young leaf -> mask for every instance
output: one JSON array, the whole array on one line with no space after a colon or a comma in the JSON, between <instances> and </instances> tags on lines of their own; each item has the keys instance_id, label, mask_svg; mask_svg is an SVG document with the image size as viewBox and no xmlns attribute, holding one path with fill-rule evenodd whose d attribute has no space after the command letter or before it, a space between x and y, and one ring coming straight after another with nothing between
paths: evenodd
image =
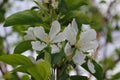
<instances>
[{"instance_id":1,"label":"young leaf","mask_svg":"<svg viewBox=\"0 0 120 80\"><path fill-rule=\"evenodd\" d=\"M41 21L40 14L39 16L38 11L30 10L27 10L19 12L13 14L6 19L5 22L4 26L7 27L7 26L20 25L32 25L40 23Z\"/></svg>"},{"instance_id":2,"label":"young leaf","mask_svg":"<svg viewBox=\"0 0 120 80\"><path fill-rule=\"evenodd\" d=\"M111 80L119 80L120 78L120 72L116 73L114 76L113 74Z\"/></svg>"},{"instance_id":3,"label":"young leaf","mask_svg":"<svg viewBox=\"0 0 120 80\"><path fill-rule=\"evenodd\" d=\"M32 61L28 58L25 56L17 54L12 54L8 55L4 55L0 56L0 61L4 62L13 66L24 65L32 65Z\"/></svg>"},{"instance_id":4,"label":"young leaf","mask_svg":"<svg viewBox=\"0 0 120 80\"><path fill-rule=\"evenodd\" d=\"M95 68L93 69L95 69L95 73L91 73L89 69L88 70L87 61L82 65L83 68L89 72L96 77L97 80L103 80L103 71L100 65L93 60L90 62L92 62Z\"/></svg>"},{"instance_id":5,"label":"young leaf","mask_svg":"<svg viewBox=\"0 0 120 80\"><path fill-rule=\"evenodd\" d=\"M11 71L14 72L12 73L19 72L27 73L27 69L31 66L33 65L23 65L18 67L17 67Z\"/></svg>"},{"instance_id":6,"label":"young leaf","mask_svg":"<svg viewBox=\"0 0 120 80\"><path fill-rule=\"evenodd\" d=\"M69 10L78 9L80 6L88 4L87 2L89 1L83 0L73 0L75 1L71 0L65 0L65 2L67 6L67 7Z\"/></svg>"},{"instance_id":7,"label":"young leaf","mask_svg":"<svg viewBox=\"0 0 120 80\"><path fill-rule=\"evenodd\" d=\"M67 13L63 19L61 19L61 23L68 25L71 21L74 17L75 18L77 23L78 23L78 26L81 26L83 24L87 24L91 22L91 18L89 16L82 12L77 10L73 11L71 11Z\"/></svg>"},{"instance_id":8,"label":"young leaf","mask_svg":"<svg viewBox=\"0 0 120 80\"><path fill-rule=\"evenodd\" d=\"M19 54L23 53L24 51L32 49L31 40L28 40L24 41L20 43L15 47L14 51L15 55L16 53Z\"/></svg>"},{"instance_id":9,"label":"young leaf","mask_svg":"<svg viewBox=\"0 0 120 80\"><path fill-rule=\"evenodd\" d=\"M30 80L28 75L23 75L21 79L19 80Z\"/></svg>"},{"instance_id":10,"label":"young leaf","mask_svg":"<svg viewBox=\"0 0 120 80\"><path fill-rule=\"evenodd\" d=\"M47 61L43 61L38 64L34 64L36 65L32 66L30 68L29 67L27 71L36 79L34 80L48 80L50 73L50 65Z\"/></svg>"}]
</instances>

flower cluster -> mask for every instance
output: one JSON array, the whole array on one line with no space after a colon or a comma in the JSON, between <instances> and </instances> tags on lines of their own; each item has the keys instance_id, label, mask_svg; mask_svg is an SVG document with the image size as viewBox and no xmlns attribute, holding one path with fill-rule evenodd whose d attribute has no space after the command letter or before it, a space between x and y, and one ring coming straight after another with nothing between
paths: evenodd
<instances>
[{"instance_id":1,"label":"flower cluster","mask_svg":"<svg viewBox=\"0 0 120 80\"><path fill-rule=\"evenodd\" d=\"M29 28L28 31L25 32L27 33L24 37L26 38L24 39L31 40L35 40L31 42L32 46L33 49L39 51L43 50L48 46L50 46L52 48L51 51L52 55L53 53L57 53L60 52L61 47L60 43L66 40L67 41L65 47L64 46L64 51L66 55L66 57L70 57L71 61L72 59L73 61L76 65L81 65L86 62L85 59L87 55L88 54L84 54L84 52L88 52L90 50L95 50L97 48L98 44L96 40L96 31L94 29L90 29L84 30L80 32L78 29L78 26L75 20L74 18L71 23L61 32L61 27L59 22L57 21L53 21L51 27L50 32L47 34L42 26L40 27ZM87 61L88 69L93 73L95 73L95 71L93 63L92 64L91 60L89 60Z\"/></svg>"}]
</instances>

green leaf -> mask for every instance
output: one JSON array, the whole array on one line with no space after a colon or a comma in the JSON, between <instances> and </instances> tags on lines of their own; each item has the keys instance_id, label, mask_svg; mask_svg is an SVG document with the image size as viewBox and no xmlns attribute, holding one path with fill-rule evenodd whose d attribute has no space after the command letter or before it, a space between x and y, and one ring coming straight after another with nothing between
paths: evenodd
<instances>
[{"instance_id":1,"label":"green leaf","mask_svg":"<svg viewBox=\"0 0 120 80\"><path fill-rule=\"evenodd\" d=\"M14 72L12 73L19 72L27 73L27 69L32 65L24 65L17 67L11 71Z\"/></svg>"},{"instance_id":2,"label":"green leaf","mask_svg":"<svg viewBox=\"0 0 120 80\"><path fill-rule=\"evenodd\" d=\"M20 54L24 52L25 51L32 49L31 40L28 40L21 42L15 47L14 52L16 54Z\"/></svg>"},{"instance_id":3,"label":"green leaf","mask_svg":"<svg viewBox=\"0 0 120 80\"><path fill-rule=\"evenodd\" d=\"M30 25L39 24L41 21L40 15L39 15L38 11L30 10L26 10L24 11L18 12L13 14L6 19L5 22L4 26L8 26L19 25Z\"/></svg>"},{"instance_id":4,"label":"green leaf","mask_svg":"<svg viewBox=\"0 0 120 80\"><path fill-rule=\"evenodd\" d=\"M5 10L1 8L0 9L0 23L4 21L5 19Z\"/></svg>"},{"instance_id":5,"label":"green leaf","mask_svg":"<svg viewBox=\"0 0 120 80\"><path fill-rule=\"evenodd\" d=\"M50 63L51 63L51 57L50 52L49 54L46 50L45 53L44 59Z\"/></svg>"},{"instance_id":6,"label":"green leaf","mask_svg":"<svg viewBox=\"0 0 120 80\"><path fill-rule=\"evenodd\" d=\"M89 79L85 76L72 76L71 75L70 80L87 80Z\"/></svg>"},{"instance_id":7,"label":"green leaf","mask_svg":"<svg viewBox=\"0 0 120 80\"><path fill-rule=\"evenodd\" d=\"M103 80L103 70L101 66L93 60L90 62L92 62L95 68L94 68L96 72L95 73L91 73L88 68L87 64L87 60L82 66L83 68L89 72L96 77L97 80Z\"/></svg>"},{"instance_id":8,"label":"green leaf","mask_svg":"<svg viewBox=\"0 0 120 80\"><path fill-rule=\"evenodd\" d=\"M57 64L61 63L61 61L65 55L64 54L63 52L58 52L60 53L52 54L52 64Z\"/></svg>"},{"instance_id":9,"label":"green leaf","mask_svg":"<svg viewBox=\"0 0 120 80\"><path fill-rule=\"evenodd\" d=\"M29 69L28 67L28 71L35 79L36 80L48 80L48 79L50 75L50 66L49 62L45 61L40 62L39 64L35 64L35 65L30 67Z\"/></svg>"},{"instance_id":10,"label":"green leaf","mask_svg":"<svg viewBox=\"0 0 120 80\"><path fill-rule=\"evenodd\" d=\"M19 80L30 80L28 75L23 75L21 79Z\"/></svg>"},{"instance_id":11,"label":"green leaf","mask_svg":"<svg viewBox=\"0 0 120 80\"><path fill-rule=\"evenodd\" d=\"M106 0L101 0L100 3L106 3Z\"/></svg>"},{"instance_id":12,"label":"green leaf","mask_svg":"<svg viewBox=\"0 0 120 80\"><path fill-rule=\"evenodd\" d=\"M0 56L0 61L4 62L13 66L24 65L32 65L32 61L28 58L25 56L17 54L12 54L8 55L4 55Z\"/></svg>"},{"instance_id":13,"label":"green leaf","mask_svg":"<svg viewBox=\"0 0 120 80\"><path fill-rule=\"evenodd\" d=\"M112 75L112 76L111 80L119 80L120 78L120 72L116 73L118 74Z\"/></svg>"},{"instance_id":14,"label":"green leaf","mask_svg":"<svg viewBox=\"0 0 120 80\"><path fill-rule=\"evenodd\" d=\"M68 9L71 10L78 9L80 6L88 4L88 0L87 1L85 0L73 0L75 1L71 0L65 0L65 2L67 6Z\"/></svg>"},{"instance_id":15,"label":"green leaf","mask_svg":"<svg viewBox=\"0 0 120 80\"><path fill-rule=\"evenodd\" d=\"M72 23L70 22L74 19L72 18L75 18L78 25L79 26L81 26L83 24L89 24L91 22L91 18L89 16L82 12L77 10L69 12L68 12L62 20L61 18L61 23L62 23L66 25L68 25L70 23Z\"/></svg>"}]
</instances>

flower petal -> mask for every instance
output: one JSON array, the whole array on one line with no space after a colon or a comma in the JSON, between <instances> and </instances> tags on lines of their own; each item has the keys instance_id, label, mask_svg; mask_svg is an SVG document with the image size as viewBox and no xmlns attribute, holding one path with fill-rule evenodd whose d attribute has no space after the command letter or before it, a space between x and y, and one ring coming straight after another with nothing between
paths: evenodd
<instances>
[{"instance_id":1,"label":"flower petal","mask_svg":"<svg viewBox=\"0 0 120 80\"><path fill-rule=\"evenodd\" d=\"M27 33L24 37L25 40L35 40L36 39L33 32L33 28L31 27L27 29L29 30L25 32Z\"/></svg>"},{"instance_id":2,"label":"flower petal","mask_svg":"<svg viewBox=\"0 0 120 80\"><path fill-rule=\"evenodd\" d=\"M86 24L82 24L82 31L89 30L90 29L90 25Z\"/></svg>"},{"instance_id":3,"label":"flower petal","mask_svg":"<svg viewBox=\"0 0 120 80\"><path fill-rule=\"evenodd\" d=\"M46 42L47 38L47 33L46 35L45 31L43 27L36 27L35 26L34 31L35 36L41 40Z\"/></svg>"},{"instance_id":4,"label":"flower petal","mask_svg":"<svg viewBox=\"0 0 120 80\"><path fill-rule=\"evenodd\" d=\"M56 45L50 45L52 49L51 52L52 54L60 52L60 48Z\"/></svg>"},{"instance_id":5,"label":"flower petal","mask_svg":"<svg viewBox=\"0 0 120 80\"><path fill-rule=\"evenodd\" d=\"M75 34L79 33L78 32L78 26L74 18L72 21L72 25L71 23L72 27L73 31L74 29Z\"/></svg>"},{"instance_id":6,"label":"flower petal","mask_svg":"<svg viewBox=\"0 0 120 80\"><path fill-rule=\"evenodd\" d=\"M76 42L76 34L74 30L71 26L71 24L70 24L64 29L63 33L64 32L66 39L67 40L69 41L71 45L74 45Z\"/></svg>"},{"instance_id":7,"label":"flower petal","mask_svg":"<svg viewBox=\"0 0 120 80\"><path fill-rule=\"evenodd\" d=\"M81 51L76 50L76 53L73 58L73 62L76 64L81 65L85 62L85 59L86 55L81 53Z\"/></svg>"},{"instance_id":8,"label":"flower petal","mask_svg":"<svg viewBox=\"0 0 120 80\"><path fill-rule=\"evenodd\" d=\"M96 40L96 31L93 29L88 29L90 30L83 31L80 35L80 39L81 43L90 42L88 41Z\"/></svg>"},{"instance_id":9,"label":"flower petal","mask_svg":"<svg viewBox=\"0 0 120 80\"><path fill-rule=\"evenodd\" d=\"M89 60L88 59L87 66L88 64L88 69L89 69L91 73L95 73L97 71L95 71L93 63Z\"/></svg>"},{"instance_id":10,"label":"flower petal","mask_svg":"<svg viewBox=\"0 0 120 80\"><path fill-rule=\"evenodd\" d=\"M30 55L30 56L27 57L33 62L31 63L33 63L37 62L36 61L34 57Z\"/></svg>"},{"instance_id":11,"label":"flower petal","mask_svg":"<svg viewBox=\"0 0 120 80\"><path fill-rule=\"evenodd\" d=\"M32 44L32 48L35 50L40 51L44 49L47 45L44 43L39 42L41 41L32 41L31 44Z\"/></svg>"},{"instance_id":12,"label":"flower petal","mask_svg":"<svg viewBox=\"0 0 120 80\"><path fill-rule=\"evenodd\" d=\"M94 49L95 50L98 46L98 42L95 40L93 41L82 43L81 44L81 49L83 52Z\"/></svg>"},{"instance_id":13,"label":"flower petal","mask_svg":"<svg viewBox=\"0 0 120 80\"><path fill-rule=\"evenodd\" d=\"M54 39L52 43L58 43L64 41L65 41L66 38L64 33L62 32L58 34Z\"/></svg>"},{"instance_id":14,"label":"flower petal","mask_svg":"<svg viewBox=\"0 0 120 80\"><path fill-rule=\"evenodd\" d=\"M54 39L56 35L60 32L60 25L58 21L53 21L52 24L49 34L49 36L51 39L52 41Z\"/></svg>"},{"instance_id":15,"label":"flower petal","mask_svg":"<svg viewBox=\"0 0 120 80\"><path fill-rule=\"evenodd\" d=\"M70 44L68 43L67 43L64 49L66 56L68 56L72 55L73 51L73 49L72 49Z\"/></svg>"}]
</instances>

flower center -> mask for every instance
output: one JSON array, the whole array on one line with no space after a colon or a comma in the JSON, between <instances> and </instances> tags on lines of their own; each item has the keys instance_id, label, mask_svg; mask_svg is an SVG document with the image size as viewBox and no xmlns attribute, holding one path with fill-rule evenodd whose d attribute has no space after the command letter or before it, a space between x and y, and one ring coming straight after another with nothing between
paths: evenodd
<instances>
[{"instance_id":1,"label":"flower center","mask_svg":"<svg viewBox=\"0 0 120 80\"><path fill-rule=\"evenodd\" d=\"M78 49L80 49L81 48L80 41L78 41L75 43L75 47Z\"/></svg>"}]
</instances>

